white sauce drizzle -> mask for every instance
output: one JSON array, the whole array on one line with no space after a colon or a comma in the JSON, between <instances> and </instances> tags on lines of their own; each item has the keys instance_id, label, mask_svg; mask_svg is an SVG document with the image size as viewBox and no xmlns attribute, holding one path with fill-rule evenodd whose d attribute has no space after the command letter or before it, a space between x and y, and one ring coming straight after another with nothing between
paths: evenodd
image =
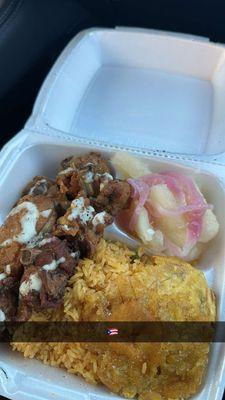
<instances>
[{"instance_id":1,"label":"white sauce drizzle","mask_svg":"<svg viewBox=\"0 0 225 400\"><path fill-rule=\"evenodd\" d=\"M113 176L110 174L106 172L107 173L102 174L102 178L103 176L105 180L106 178L108 181L113 180Z\"/></svg>"},{"instance_id":2,"label":"white sauce drizzle","mask_svg":"<svg viewBox=\"0 0 225 400\"><path fill-rule=\"evenodd\" d=\"M9 245L13 242L18 242L22 244L24 243L28 243L36 234L36 224L38 220L39 214L38 208L35 204L31 202L25 201L17 206L9 213L8 217L12 216L20 212L21 210L26 209L27 211L21 218L20 222L21 224L21 232L11 238L4 241L4 242L0 243L1 246L5 246Z\"/></svg>"},{"instance_id":3,"label":"white sauce drizzle","mask_svg":"<svg viewBox=\"0 0 225 400\"><path fill-rule=\"evenodd\" d=\"M73 252L70 254L72 258L75 258L79 256L80 254L80 252L78 251L74 252Z\"/></svg>"},{"instance_id":4,"label":"white sauce drizzle","mask_svg":"<svg viewBox=\"0 0 225 400\"><path fill-rule=\"evenodd\" d=\"M58 175L63 175L68 173L69 172L75 171L74 170L74 169L70 167L68 167L68 168L59 172Z\"/></svg>"},{"instance_id":5,"label":"white sauce drizzle","mask_svg":"<svg viewBox=\"0 0 225 400\"><path fill-rule=\"evenodd\" d=\"M0 281L5 279L7 276L5 273L0 273Z\"/></svg>"},{"instance_id":6,"label":"white sauce drizzle","mask_svg":"<svg viewBox=\"0 0 225 400\"><path fill-rule=\"evenodd\" d=\"M108 182L113 180L113 176L110 174L106 172L107 173L101 174L97 173L96 176L97 174L98 178L99 176L102 181L100 184L100 192L103 189Z\"/></svg>"},{"instance_id":7,"label":"white sauce drizzle","mask_svg":"<svg viewBox=\"0 0 225 400\"><path fill-rule=\"evenodd\" d=\"M91 206L85 207L84 202L84 198L82 197L79 198L72 201L71 206L72 208L71 213L68 217L68 220L73 221L71 220L76 219L79 217L81 221L85 224L93 218L93 215L95 211L93 207Z\"/></svg>"},{"instance_id":8,"label":"white sauce drizzle","mask_svg":"<svg viewBox=\"0 0 225 400\"><path fill-rule=\"evenodd\" d=\"M42 282L37 273L34 273L30 275L28 281L24 281L20 286L19 293L23 296L27 295L31 290L36 290L34 291L40 292L40 290L42 286Z\"/></svg>"},{"instance_id":9,"label":"white sauce drizzle","mask_svg":"<svg viewBox=\"0 0 225 400\"><path fill-rule=\"evenodd\" d=\"M69 231L71 229L67 226L69 225L62 225L62 227L65 231Z\"/></svg>"},{"instance_id":10,"label":"white sauce drizzle","mask_svg":"<svg viewBox=\"0 0 225 400\"><path fill-rule=\"evenodd\" d=\"M104 210L103 212L101 212L95 215L92 221L93 226L95 227L100 224L104 224L105 222L105 218L107 214Z\"/></svg>"},{"instance_id":11,"label":"white sauce drizzle","mask_svg":"<svg viewBox=\"0 0 225 400\"><path fill-rule=\"evenodd\" d=\"M4 322L6 319L5 313L0 309L0 322Z\"/></svg>"},{"instance_id":12,"label":"white sauce drizzle","mask_svg":"<svg viewBox=\"0 0 225 400\"><path fill-rule=\"evenodd\" d=\"M6 264L5 271L8 276L9 275L11 274L11 266L9 263L7 266Z\"/></svg>"},{"instance_id":13,"label":"white sauce drizzle","mask_svg":"<svg viewBox=\"0 0 225 400\"><path fill-rule=\"evenodd\" d=\"M48 243L50 243L55 239L53 238L46 238L42 240L38 243L38 247L41 247Z\"/></svg>"},{"instance_id":14,"label":"white sauce drizzle","mask_svg":"<svg viewBox=\"0 0 225 400\"><path fill-rule=\"evenodd\" d=\"M55 270L58 266L59 265L62 263L64 263L66 261L65 257L61 257L61 258L56 261L57 260L53 260L50 264L46 264L41 268L46 271L51 271Z\"/></svg>"},{"instance_id":15,"label":"white sauce drizzle","mask_svg":"<svg viewBox=\"0 0 225 400\"><path fill-rule=\"evenodd\" d=\"M85 176L85 181L86 183L90 183L93 182L94 178L94 173L90 171L86 173Z\"/></svg>"},{"instance_id":16,"label":"white sauce drizzle","mask_svg":"<svg viewBox=\"0 0 225 400\"><path fill-rule=\"evenodd\" d=\"M52 209L47 209L49 210L45 210L41 212L40 211L40 215L44 217L44 218L48 218L52 212Z\"/></svg>"},{"instance_id":17,"label":"white sauce drizzle","mask_svg":"<svg viewBox=\"0 0 225 400\"><path fill-rule=\"evenodd\" d=\"M39 242L43 239L43 235L41 234L39 235L38 235L32 238L27 244L27 248L33 248L39 244Z\"/></svg>"},{"instance_id":18,"label":"white sauce drizzle","mask_svg":"<svg viewBox=\"0 0 225 400\"><path fill-rule=\"evenodd\" d=\"M151 228L148 228L146 232L146 241L150 241L152 240L155 233L155 230Z\"/></svg>"}]
</instances>

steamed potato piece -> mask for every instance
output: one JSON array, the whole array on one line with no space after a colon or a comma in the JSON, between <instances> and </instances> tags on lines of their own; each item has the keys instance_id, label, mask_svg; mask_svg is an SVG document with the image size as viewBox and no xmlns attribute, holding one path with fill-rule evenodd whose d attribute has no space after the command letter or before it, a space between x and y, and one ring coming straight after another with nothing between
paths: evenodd
<instances>
[{"instance_id":1,"label":"steamed potato piece","mask_svg":"<svg viewBox=\"0 0 225 400\"><path fill-rule=\"evenodd\" d=\"M186 233L186 221L183 216L173 217L168 217L164 216L157 219L157 224L160 230L164 233L167 238L180 247L183 247L185 243ZM166 209L171 210L176 209L178 205L175 197L165 184L157 185L152 187L150 191L149 197L149 201L152 206L156 209L160 206Z\"/></svg>"},{"instance_id":2,"label":"steamed potato piece","mask_svg":"<svg viewBox=\"0 0 225 400\"><path fill-rule=\"evenodd\" d=\"M111 161L113 163L112 164L120 175L120 178L124 179L131 178L138 178L142 176L147 175L151 173L151 171L149 167L144 161L137 158L128 153L124 152L116 152Z\"/></svg>"},{"instance_id":3,"label":"steamed potato piece","mask_svg":"<svg viewBox=\"0 0 225 400\"><path fill-rule=\"evenodd\" d=\"M164 243L163 236L162 232L158 230L154 230L152 226L149 221L148 214L147 210L143 207L140 214L139 214L135 228L135 230L138 236L147 247L147 248L153 252L160 252L162 251L164 247Z\"/></svg>"}]
</instances>

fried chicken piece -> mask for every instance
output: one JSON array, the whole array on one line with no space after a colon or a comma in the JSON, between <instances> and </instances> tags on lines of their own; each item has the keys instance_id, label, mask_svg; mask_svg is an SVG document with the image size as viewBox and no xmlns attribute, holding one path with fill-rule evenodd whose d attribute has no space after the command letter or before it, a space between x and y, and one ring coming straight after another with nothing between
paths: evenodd
<instances>
[{"instance_id":1,"label":"fried chicken piece","mask_svg":"<svg viewBox=\"0 0 225 400\"><path fill-rule=\"evenodd\" d=\"M63 217L59 218L56 231L56 235L61 236L67 235L71 236L76 237L79 247L82 256L91 257L94 253L96 247L100 240L103 235L104 227L112 223L113 219L109 214L104 211L99 213L96 213L94 208L90 204L89 198L79 197L73 201L72 200L71 206Z\"/></svg>"},{"instance_id":2,"label":"fried chicken piece","mask_svg":"<svg viewBox=\"0 0 225 400\"><path fill-rule=\"evenodd\" d=\"M115 216L123 209L127 207L131 192L130 185L124 181L114 180L109 182L105 185L96 199L92 199L92 203L98 212L104 210L111 214L111 215Z\"/></svg>"},{"instance_id":3,"label":"fried chicken piece","mask_svg":"<svg viewBox=\"0 0 225 400\"><path fill-rule=\"evenodd\" d=\"M28 195L23 197L12 210L9 214L3 226L0 227L0 248L9 246L13 243L25 244L38 234L42 233L51 232L56 221L56 214L52 200L46 197L41 195L33 197Z\"/></svg>"},{"instance_id":4,"label":"fried chicken piece","mask_svg":"<svg viewBox=\"0 0 225 400\"><path fill-rule=\"evenodd\" d=\"M64 169L60 171L57 177L57 182L59 186L62 193L65 193L72 198L76 197L80 191L85 197L90 196L97 196L101 190L108 181L113 180L113 176L110 174L110 170L106 160L102 158L100 154L92 152L88 154L80 157L71 157L67 159L62 162L62 166Z\"/></svg>"},{"instance_id":5,"label":"fried chicken piece","mask_svg":"<svg viewBox=\"0 0 225 400\"><path fill-rule=\"evenodd\" d=\"M21 281L19 289L19 301L18 320L27 320L33 311L38 311L49 308L54 308L62 302L66 286L69 279L73 274L76 265L78 261L79 255L72 253L67 245L67 242L56 237L52 236L53 237L46 237L34 247L26 250L30 253L30 258L22 256L20 261L24 262L25 269ZM33 263L28 265L29 260Z\"/></svg>"}]
</instances>

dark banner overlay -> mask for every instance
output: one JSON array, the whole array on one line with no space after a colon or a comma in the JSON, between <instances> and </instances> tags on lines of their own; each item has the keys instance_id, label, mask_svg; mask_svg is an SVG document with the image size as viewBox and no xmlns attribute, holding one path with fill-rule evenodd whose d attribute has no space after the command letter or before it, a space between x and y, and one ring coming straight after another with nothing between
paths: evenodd
<instances>
[{"instance_id":1,"label":"dark banner overlay","mask_svg":"<svg viewBox=\"0 0 225 400\"><path fill-rule=\"evenodd\" d=\"M143 322L112 322L8 322L0 323L0 341L3 342L93 342L225 342L225 322L218 322L214 323L210 322Z\"/></svg>"}]
</instances>

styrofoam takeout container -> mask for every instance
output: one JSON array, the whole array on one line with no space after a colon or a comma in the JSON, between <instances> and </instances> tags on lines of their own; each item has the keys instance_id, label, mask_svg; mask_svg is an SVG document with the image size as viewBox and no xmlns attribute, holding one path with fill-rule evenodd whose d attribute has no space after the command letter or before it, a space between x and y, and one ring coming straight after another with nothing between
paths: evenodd
<instances>
[{"instance_id":1,"label":"styrofoam takeout container","mask_svg":"<svg viewBox=\"0 0 225 400\"><path fill-rule=\"evenodd\" d=\"M207 39L185 35L128 28L94 29L83 32L73 39L59 58L46 79L38 96L31 116L24 129L3 148L0 154L0 222L2 222L17 198L25 183L35 175L40 174L54 176L61 160L68 155L82 153L98 148L108 157L117 149L130 151L148 159L153 171L169 169L181 170L195 178L210 203L215 204L215 211L220 223L220 233L210 244L199 262L209 284L217 294L218 320L225 320L225 166L225 50L223 45L211 43ZM102 387L94 387L85 383L81 378L68 374L63 370L47 367L35 360L24 359L19 353L12 352L8 345L0 345L0 393L12 399L104 400L117 397ZM225 349L223 344L217 343L212 345L209 365L202 389L194 398L200 400L221 400L225 383ZM115 231L110 233L110 237L116 237Z\"/></svg>"}]
</instances>

